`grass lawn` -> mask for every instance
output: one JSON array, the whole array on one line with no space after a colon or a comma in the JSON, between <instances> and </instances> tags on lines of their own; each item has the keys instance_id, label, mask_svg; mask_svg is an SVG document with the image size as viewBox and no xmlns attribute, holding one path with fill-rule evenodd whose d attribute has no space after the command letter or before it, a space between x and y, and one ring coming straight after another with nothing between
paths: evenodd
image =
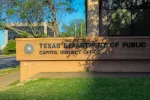
<instances>
[{"instance_id":1,"label":"grass lawn","mask_svg":"<svg viewBox=\"0 0 150 100\"><path fill-rule=\"evenodd\" d=\"M0 70L0 77L7 75L13 72L19 71L20 70L19 66L15 66L15 67L8 68Z\"/></svg>"},{"instance_id":2,"label":"grass lawn","mask_svg":"<svg viewBox=\"0 0 150 100\"><path fill-rule=\"evenodd\" d=\"M23 85L16 86L8 90L1 92L0 93L0 100L150 100L150 78L75 78L71 79L41 79L33 81L31 81Z\"/></svg>"},{"instance_id":3,"label":"grass lawn","mask_svg":"<svg viewBox=\"0 0 150 100\"><path fill-rule=\"evenodd\" d=\"M0 58L9 57L13 57L17 55L15 54L11 54L9 55L0 55Z\"/></svg>"}]
</instances>

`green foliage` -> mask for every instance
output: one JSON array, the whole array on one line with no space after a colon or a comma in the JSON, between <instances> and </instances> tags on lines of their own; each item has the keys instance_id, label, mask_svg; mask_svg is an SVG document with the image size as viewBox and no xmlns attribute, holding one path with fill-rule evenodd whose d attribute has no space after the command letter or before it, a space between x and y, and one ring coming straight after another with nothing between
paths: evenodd
<instances>
[{"instance_id":1,"label":"green foliage","mask_svg":"<svg viewBox=\"0 0 150 100\"><path fill-rule=\"evenodd\" d=\"M18 38L28 38L29 36L25 30L22 34L18 34L17 37Z\"/></svg>"},{"instance_id":2,"label":"green foliage","mask_svg":"<svg viewBox=\"0 0 150 100\"><path fill-rule=\"evenodd\" d=\"M63 33L62 32L61 37L74 37L73 34L69 33Z\"/></svg>"},{"instance_id":3,"label":"green foliage","mask_svg":"<svg viewBox=\"0 0 150 100\"><path fill-rule=\"evenodd\" d=\"M7 45L6 46L3 50L3 52L5 55L14 54L16 51L16 41L14 40L9 40Z\"/></svg>"},{"instance_id":4,"label":"green foliage","mask_svg":"<svg viewBox=\"0 0 150 100\"><path fill-rule=\"evenodd\" d=\"M45 33L43 34L42 34L40 38L47 38L49 36Z\"/></svg>"},{"instance_id":5,"label":"green foliage","mask_svg":"<svg viewBox=\"0 0 150 100\"><path fill-rule=\"evenodd\" d=\"M131 22L132 18L131 20L131 14L130 11L129 11L125 9L120 9L122 10L118 9L120 10L115 10L117 11L111 14L109 14L109 19L110 17L109 21L108 30L110 31L110 35L120 35L120 29L126 29L127 31L127 29L131 24L132 20ZM136 15L134 14L132 16L133 17Z\"/></svg>"},{"instance_id":6,"label":"green foliage","mask_svg":"<svg viewBox=\"0 0 150 100\"><path fill-rule=\"evenodd\" d=\"M37 26L42 24L42 22L46 21L53 28L55 33L57 33L56 36L59 36L60 33L59 30L58 20L56 16L66 13L71 13L75 11L74 9L75 9L73 5L73 0L2 0L2 2L0 2L0 15L2 15L1 12L2 12L7 15L3 17L0 16L0 22L4 22L2 23L0 23L0 29L8 29L12 30L12 26L6 27L6 22L8 23L12 23L12 21L15 23L21 22L24 23L24 22L28 24L30 26L30 30L32 30L29 34L37 38L37 37L41 36L42 36L43 32L44 31L38 28L34 28L36 27L32 24L36 22L37 24ZM19 37L27 37L26 36L23 31L17 28L13 27L13 31L14 31L22 33L22 35L20 36L19 34ZM37 34L41 34L39 35L37 36ZM15 19L14 17L15 15ZM43 37L45 37L44 35Z\"/></svg>"},{"instance_id":7,"label":"green foliage","mask_svg":"<svg viewBox=\"0 0 150 100\"><path fill-rule=\"evenodd\" d=\"M63 32L62 31L61 37L86 37L87 36L86 31L86 22L82 19L75 19L77 20L73 20L69 25L63 24L62 28Z\"/></svg>"},{"instance_id":8,"label":"green foliage","mask_svg":"<svg viewBox=\"0 0 150 100\"><path fill-rule=\"evenodd\" d=\"M8 15L12 15L16 12L12 9L8 9L7 12Z\"/></svg>"}]
</instances>

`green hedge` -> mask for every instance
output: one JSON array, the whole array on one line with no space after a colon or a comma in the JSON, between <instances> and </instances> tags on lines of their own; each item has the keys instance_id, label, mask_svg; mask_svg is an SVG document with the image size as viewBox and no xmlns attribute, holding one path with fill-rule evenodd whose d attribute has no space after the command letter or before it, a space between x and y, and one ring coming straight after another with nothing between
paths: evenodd
<instances>
[{"instance_id":1,"label":"green hedge","mask_svg":"<svg viewBox=\"0 0 150 100\"><path fill-rule=\"evenodd\" d=\"M6 46L3 50L3 52L5 55L14 54L16 53L16 41L14 40L9 40L7 45Z\"/></svg>"}]
</instances>

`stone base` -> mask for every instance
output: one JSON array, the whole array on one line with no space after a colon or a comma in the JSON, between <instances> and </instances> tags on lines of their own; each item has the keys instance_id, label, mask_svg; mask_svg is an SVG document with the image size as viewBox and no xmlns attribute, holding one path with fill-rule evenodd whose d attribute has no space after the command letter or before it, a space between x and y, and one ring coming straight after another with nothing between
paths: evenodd
<instances>
[{"instance_id":1,"label":"stone base","mask_svg":"<svg viewBox=\"0 0 150 100\"><path fill-rule=\"evenodd\" d=\"M64 76L61 74L63 73L67 75L63 75L69 77L74 77L78 76L85 77L89 77L94 74L92 73L85 73L87 74L77 73L78 72L86 72L85 65L85 61L21 61L21 68L20 75L21 73L20 80L22 83L28 79L29 79L35 75L37 75L40 73L50 73L48 72L55 73L61 73L57 75L56 74L51 77L54 77L55 79L55 76L59 78L59 77ZM107 72L111 76L113 76L115 72L117 76L128 73L132 75L130 76L135 75L131 73L143 73L145 74L143 75L148 75L144 73L148 73L150 72L150 61L94 61L92 65L90 70L92 71L90 72L97 72L101 73L97 76L101 75L100 76L104 74L104 77ZM47 76L51 76L51 75L48 74L44 74ZM43 78L45 78L44 76ZM69 74L70 73L72 74Z\"/></svg>"}]
</instances>

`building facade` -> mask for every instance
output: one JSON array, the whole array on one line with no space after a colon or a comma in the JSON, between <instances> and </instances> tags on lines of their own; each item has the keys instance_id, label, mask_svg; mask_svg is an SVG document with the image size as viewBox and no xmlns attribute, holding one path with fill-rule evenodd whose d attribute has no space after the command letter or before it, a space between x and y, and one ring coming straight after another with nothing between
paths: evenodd
<instances>
[{"instance_id":1,"label":"building facade","mask_svg":"<svg viewBox=\"0 0 150 100\"><path fill-rule=\"evenodd\" d=\"M150 13L150 1L148 0L87 0L88 5L87 6L87 16L88 14L87 21L87 26L88 34L92 34L91 33L95 34L99 36L150 36Z\"/></svg>"},{"instance_id":2,"label":"building facade","mask_svg":"<svg viewBox=\"0 0 150 100\"><path fill-rule=\"evenodd\" d=\"M4 48L7 43L8 37L7 38L8 34L7 36L7 31L5 30L1 30L0 33L0 50Z\"/></svg>"},{"instance_id":3,"label":"building facade","mask_svg":"<svg viewBox=\"0 0 150 100\"><path fill-rule=\"evenodd\" d=\"M10 30L1 30L0 33L0 49L3 49L5 47L9 40L13 39L14 41L15 39L16 38L18 37L18 33L14 32L16 31ZM49 28L47 23L45 22L43 23L42 24L39 28L40 28L40 31L41 29L44 34L47 34L47 36L52 37L54 37L54 30L53 32L52 28ZM15 27L15 28L20 30L24 30L29 33L31 33L31 29L30 28L27 24L28 23L19 23L15 24L13 23L9 25L14 27ZM35 26L37 26L37 23L32 24Z\"/></svg>"},{"instance_id":4,"label":"building facade","mask_svg":"<svg viewBox=\"0 0 150 100\"><path fill-rule=\"evenodd\" d=\"M150 67L149 69L150 63L150 18L150 1L148 0L87 0L87 33L91 36L97 36L101 37L105 40L110 42L119 44L120 45L116 48L111 48L111 52L106 52L101 55L99 63L94 65L101 65L94 69L100 70L102 72L150 72Z\"/></svg>"}]
</instances>

